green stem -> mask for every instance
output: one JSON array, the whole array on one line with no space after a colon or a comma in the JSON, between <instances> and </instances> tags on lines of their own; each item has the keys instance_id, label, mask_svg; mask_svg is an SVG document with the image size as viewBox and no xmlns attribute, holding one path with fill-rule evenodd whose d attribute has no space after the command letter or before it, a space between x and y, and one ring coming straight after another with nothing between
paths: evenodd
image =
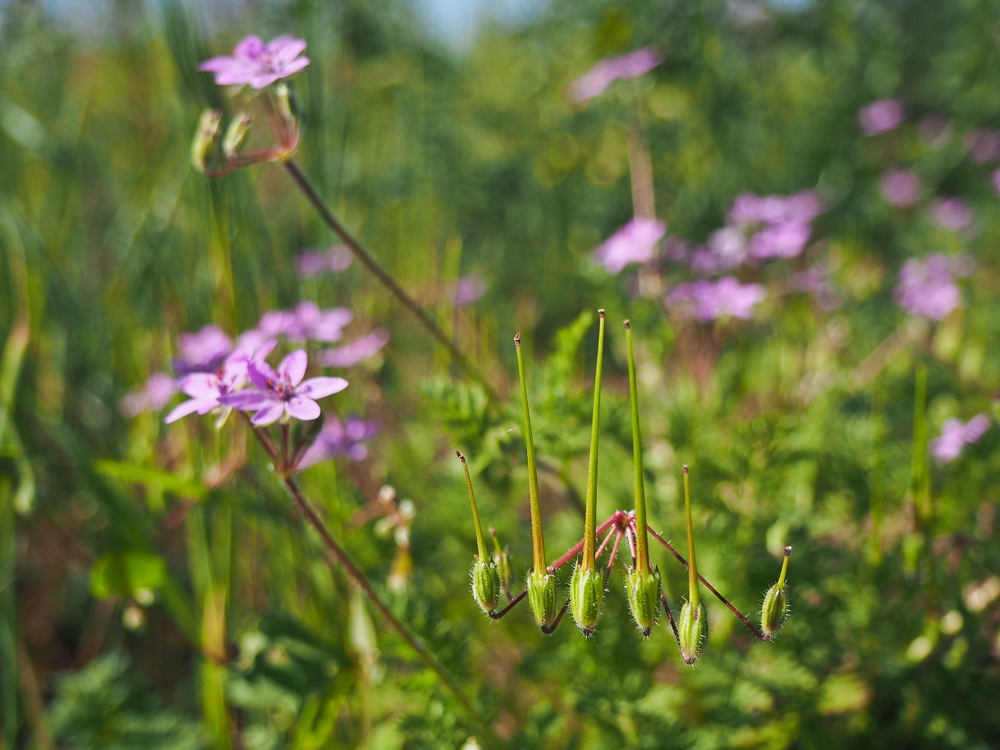
<instances>
[{"instance_id":1,"label":"green stem","mask_svg":"<svg viewBox=\"0 0 1000 750\"><path fill-rule=\"evenodd\" d=\"M588 470L587 497L586 495L583 564L584 570L595 569L595 554L596 542L595 527L599 440L599 419L605 319L605 310L599 309L599 337L594 392L594 401L590 450Z\"/></svg>"},{"instance_id":2,"label":"green stem","mask_svg":"<svg viewBox=\"0 0 1000 750\"><path fill-rule=\"evenodd\" d=\"M448 349L458 367L482 386L490 399L494 402L499 402L499 397L480 370L473 365L462 352L457 342L445 332L433 317L414 299L403 289L393 277L338 220L325 204L305 175L294 161L290 159L282 163L302 192L317 210L327 225L351 251L372 275L396 297L418 320L437 342Z\"/></svg>"},{"instance_id":3,"label":"green stem","mask_svg":"<svg viewBox=\"0 0 1000 750\"><path fill-rule=\"evenodd\" d=\"M537 470L526 388L522 355L520 333L517 333L514 338L517 353L518 369L525 425L525 434L529 480L529 498L531 517L533 544L534 570L537 575L544 575L546 571L546 560L538 491Z\"/></svg>"},{"instance_id":4,"label":"green stem","mask_svg":"<svg viewBox=\"0 0 1000 750\"><path fill-rule=\"evenodd\" d=\"M691 507L689 483L689 474L688 465L683 465L683 474L686 516L688 544L689 596L689 601L696 610L700 604L700 596L696 564Z\"/></svg>"},{"instance_id":5,"label":"green stem","mask_svg":"<svg viewBox=\"0 0 1000 750\"><path fill-rule=\"evenodd\" d=\"M643 459L639 419L635 367L631 329L629 321L625 321L627 338L630 397L632 417L635 488L635 508L637 559L637 570L644 574L651 572L649 562L646 506L644 488Z\"/></svg>"},{"instance_id":6,"label":"green stem","mask_svg":"<svg viewBox=\"0 0 1000 750\"><path fill-rule=\"evenodd\" d=\"M784 552L784 557L781 572L777 584L777 588L780 590L784 586L788 564L791 552L792 552L792 548L790 545L785 547Z\"/></svg>"},{"instance_id":7,"label":"green stem","mask_svg":"<svg viewBox=\"0 0 1000 750\"><path fill-rule=\"evenodd\" d=\"M471 478L467 463L465 457L458 451L455 453L462 463L464 469L473 515L480 562L488 560L488 554L486 550L486 545L472 485Z\"/></svg>"},{"instance_id":8,"label":"green stem","mask_svg":"<svg viewBox=\"0 0 1000 750\"><path fill-rule=\"evenodd\" d=\"M911 478L911 489L913 498L921 523L926 525L928 519L929 493L926 493L925 483L927 443L926 409L927 391L927 372L926 367L922 362L917 365L915 377L914 412L914 433ZM928 497L924 498L925 492Z\"/></svg>"}]
</instances>

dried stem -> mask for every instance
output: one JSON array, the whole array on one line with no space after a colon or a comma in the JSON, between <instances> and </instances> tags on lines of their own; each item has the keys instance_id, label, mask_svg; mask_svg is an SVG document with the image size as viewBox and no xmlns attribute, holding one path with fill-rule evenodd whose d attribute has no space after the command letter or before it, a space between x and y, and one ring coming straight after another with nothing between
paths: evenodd
<instances>
[{"instance_id":1,"label":"dried stem","mask_svg":"<svg viewBox=\"0 0 1000 750\"><path fill-rule=\"evenodd\" d=\"M414 299L404 290L394 278L343 225L331 212L294 160L289 160L282 162L295 183L320 214L327 225L351 251L372 275L402 303L404 307L411 311L432 337L449 351L459 368L483 387L492 401L499 402L499 397L480 370L471 363L461 350L457 342L445 332L433 317Z\"/></svg>"}]
</instances>

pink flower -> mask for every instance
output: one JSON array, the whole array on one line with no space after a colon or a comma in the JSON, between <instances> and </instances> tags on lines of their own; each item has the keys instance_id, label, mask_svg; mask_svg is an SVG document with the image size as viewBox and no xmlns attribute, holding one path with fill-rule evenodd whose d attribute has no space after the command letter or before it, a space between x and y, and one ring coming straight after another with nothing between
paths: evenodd
<instances>
[{"instance_id":1,"label":"pink flower","mask_svg":"<svg viewBox=\"0 0 1000 750\"><path fill-rule=\"evenodd\" d=\"M265 361L250 361L247 368L247 374L254 387L220 396L219 402L239 410L256 412L250 420L254 425L267 425L279 419L284 414L300 420L314 420L320 416L321 410L315 400L340 392L348 386L348 381L339 377L317 377L303 381L308 362L306 352L300 349L292 352L283 359L275 372Z\"/></svg>"},{"instance_id":2,"label":"pink flower","mask_svg":"<svg viewBox=\"0 0 1000 750\"><path fill-rule=\"evenodd\" d=\"M726 316L748 319L752 316L754 306L766 297L765 288L759 284L741 285L735 277L723 277L715 281L701 280L680 284L667 295L667 305L678 306L684 315L706 321Z\"/></svg>"},{"instance_id":3,"label":"pink flower","mask_svg":"<svg viewBox=\"0 0 1000 750\"><path fill-rule=\"evenodd\" d=\"M376 353L388 342L390 335L388 331L383 328L377 328L371 333L344 345L320 352L322 364L329 367L349 367Z\"/></svg>"},{"instance_id":4,"label":"pink flower","mask_svg":"<svg viewBox=\"0 0 1000 750\"><path fill-rule=\"evenodd\" d=\"M134 417L141 413L152 411L158 411L163 408L177 392L178 388L174 378L165 373L157 372L151 374L144 386L140 389L131 392L121 400L119 407L122 413L128 417Z\"/></svg>"},{"instance_id":5,"label":"pink flower","mask_svg":"<svg viewBox=\"0 0 1000 750\"><path fill-rule=\"evenodd\" d=\"M297 466L301 470L338 455L347 455L351 460L358 461L366 457L368 450L364 443L379 432L378 422L364 420L352 415L347 417L343 423L335 416L329 417L316 437L312 445L306 450Z\"/></svg>"},{"instance_id":6,"label":"pink flower","mask_svg":"<svg viewBox=\"0 0 1000 750\"><path fill-rule=\"evenodd\" d=\"M923 260L911 259L904 264L899 274L899 281L894 292L895 299L909 314L922 316L932 320L941 320L962 304L961 291L951 277L948 257L941 254L931 254Z\"/></svg>"},{"instance_id":7,"label":"pink flower","mask_svg":"<svg viewBox=\"0 0 1000 750\"><path fill-rule=\"evenodd\" d=\"M288 77L309 64L309 58L299 56L306 47L306 42L286 35L278 37L265 45L261 39L253 34L243 38L233 50L233 56L218 56L201 63L199 70L213 73L217 85L249 84L256 89L261 89L282 78Z\"/></svg>"},{"instance_id":8,"label":"pink flower","mask_svg":"<svg viewBox=\"0 0 1000 750\"><path fill-rule=\"evenodd\" d=\"M283 336L292 342L298 343L310 340L331 343L338 342L343 335L343 328L351 322L354 314L347 308L339 307L322 310L312 301L302 301L292 310L274 310L266 312L261 318L256 329L258 337L263 340ZM250 333L241 335L241 340Z\"/></svg>"},{"instance_id":9,"label":"pink flower","mask_svg":"<svg viewBox=\"0 0 1000 750\"><path fill-rule=\"evenodd\" d=\"M811 232L811 225L795 221L784 221L779 223L768 225L751 238L749 247L751 255L756 258L788 258L795 257L802 253L808 242Z\"/></svg>"},{"instance_id":10,"label":"pink flower","mask_svg":"<svg viewBox=\"0 0 1000 750\"><path fill-rule=\"evenodd\" d=\"M663 57L659 50L654 47L646 47L625 55L606 57L600 61L584 75L576 79L571 86L571 98L577 102L584 102L604 92L610 84L619 79L635 78L645 74L663 61Z\"/></svg>"},{"instance_id":11,"label":"pink flower","mask_svg":"<svg viewBox=\"0 0 1000 750\"><path fill-rule=\"evenodd\" d=\"M978 129L970 132L966 137L964 143L968 151L970 161L976 164L982 164L1000 159L1000 132L994 130Z\"/></svg>"},{"instance_id":12,"label":"pink flower","mask_svg":"<svg viewBox=\"0 0 1000 750\"><path fill-rule=\"evenodd\" d=\"M743 229L735 226L728 226L713 232L708 241L708 249L717 261L718 268L730 269L737 267L747 258L747 242ZM703 259L698 259L698 268L693 257L691 264L693 270L704 272L712 265ZM714 274L714 269L706 272Z\"/></svg>"},{"instance_id":13,"label":"pink flower","mask_svg":"<svg viewBox=\"0 0 1000 750\"><path fill-rule=\"evenodd\" d=\"M967 444L975 443L990 428L990 418L985 414L978 414L964 424L960 419L949 419L944 422L941 435L928 443L933 457L942 463L950 462L959 456Z\"/></svg>"},{"instance_id":14,"label":"pink flower","mask_svg":"<svg viewBox=\"0 0 1000 750\"><path fill-rule=\"evenodd\" d=\"M485 294L487 286L485 280L477 274L470 274L459 278L452 284L448 295L453 301L456 306L464 306L473 303L479 299Z\"/></svg>"},{"instance_id":15,"label":"pink flower","mask_svg":"<svg viewBox=\"0 0 1000 750\"><path fill-rule=\"evenodd\" d=\"M179 336L178 347L180 355L174 362L174 368L179 373L212 371L217 368L234 347L230 338L220 329L214 325L208 325L194 333L184 333Z\"/></svg>"},{"instance_id":16,"label":"pink flower","mask_svg":"<svg viewBox=\"0 0 1000 750\"><path fill-rule=\"evenodd\" d=\"M918 200L921 193L921 183L913 172L903 169L889 169L884 172L880 178L880 185L882 196L888 203L901 208L912 207Z\"/></svg>"},{"instance_id":17,"label":"pink flower","mask_svg":"<svg viewBox=\"0 0 1000 750\"><path fill-rule=\"evenodd\" d=\"M894 129L904 120L905 115L901 104L897 100L889 98L876 101L860 110L858 114L859 123L867 135L871 136Z\"/></svg>"},{"instance_id":18,"label":"pink flower","mask_svg":"<svg viewBox=\"0 0 1000 750\"><path fill-rule=\"evenodd\" d=\"M330 248L326 251L307 250L300 253L297 259L297 268L299 277L303 279L313 277L328 271L335 273L339 273L345 270L352 264L353 254L346 246L338 245Z\"/></svg>"},{"instance_id":19,"label":"pink flower","mask_svg":"<svg viewBox=\"0 0 1000 750\"><path fill-rule=\"evenodd\" d=\"M930 205L930 213L932 221L938 226L944 229L955 231L965 228L972 222L973 216L972 212L960 198L938 198Z\"/></svg>"},{"instance_id":20,"label":"pink flower","mask_svg":"<svg viewBox=\"0 0 1000 750\"><path fill-rule=\"evenodd\" d=\"M231 354L216 372L203 372L189 373L178 380L179 389L192 398L176 406L163 420L169 424L183 417L196 412L200 415L204 415L216 407L220 406L220 397L234 391L246 382L249 357L245 351L237 350Z\"/></svg>"},{"instance_id":21,"label":"pink flower","mask_svg":"<svg viewBox=\"0 0 1000 750\"><path fill-rule=\"evenodd\" d=\"M653 258L657 245L666 233L666 225L664 221L637 216L617 231L592 253L592 258L610 273L617 274L626 266L632 263L645 263Z\"/></svg>"}]
</instances>

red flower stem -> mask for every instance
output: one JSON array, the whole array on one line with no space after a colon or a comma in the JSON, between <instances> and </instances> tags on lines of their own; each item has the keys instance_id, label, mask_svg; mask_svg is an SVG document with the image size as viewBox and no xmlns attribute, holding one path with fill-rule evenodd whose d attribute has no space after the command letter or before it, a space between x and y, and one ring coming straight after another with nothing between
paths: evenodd
<instances>
[{"instance_id":1,"label":"red flower stem","mask_svg":"<svg viewBox=\"0 0 1000 750\"><path fill-rule=\"evenodd\" d=\"M293 159L282 162L295 183L320 214L327 225L342 241L373 276L400 301L403 306L410 310L435 340L447 349L460 369L482 386L492 401L499 402L500 398L480 370L473 365L461 351L457 342L444 331L433 317L399 285L393 277L340 222L325 204L308 179Z\"/></svg>"},{"instance_id":2,"label":"red flower stem","mask_svg":"<svg viewBox=\"0 0 1000 750\"><path fill-rule=\"evenodd\" d=\"M584 544L584 540L581 540L559 558L552 564L548 566L548 572L553 572L563 566L582 551ZM628 516L621 511L617 511L595 530L595 535L602 534L613 525L621 523L623 518Z\"/></svg>"}]
</instances>

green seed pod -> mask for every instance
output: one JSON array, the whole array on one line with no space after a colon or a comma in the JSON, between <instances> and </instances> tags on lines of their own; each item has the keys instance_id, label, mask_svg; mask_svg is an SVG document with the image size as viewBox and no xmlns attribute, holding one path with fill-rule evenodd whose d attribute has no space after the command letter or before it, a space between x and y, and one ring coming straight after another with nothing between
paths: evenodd
<instances>
[{"instance_id":1,"label":"green seed pod","mask_svg":"<svg viewBox=\"0 0 1000 750\"><path fill-rule=\"evenodd\" d=\"M545 627L551 625L557 615L556 597L556 585L555 576L547 573L534 571L529 572L527 583L527 588L529 604L534 618L539 627Z\"/></svg>"},{"instance_id":2,"label":"green seed pod","mask_svg":"<svg viewBox=\"0 0 1000 750\"><path fill-rule=\"evenodd\" d=\"M201 116L197 130L192 142L191 151L192 162L198 170L204 172L206 167L205 163L214 149L215 142L220 131L221 111L212 109L206 109Z\"/></svg>"},{"instance_id":3,"label":"green seed pod","mask_svg":"<svg viewBox=\"0 0 1000 750\"><path fill-rule=\"evenodd\" d=\"M677 622L679 643L682 657L686 664L693 665L702 652L708 633L707 613L703 604L696 608L689 602L685 602Z\"/></svg>"},{"instance_id":4,"label":"green seed pod","mask_svg":"<svg viewBox=\"0 0 1000 750\"><path fill-rule=\"evenodd\" d=\"M633 618L644 636L648 637L657 617L661 587L661 577L657 566L652 566L652 571L644 574L635 569L628 570L626 578L626 585L629 604Z\"/></svg>"},{"instance_id":5,"label":"green seed pod","mask_svg":"<svg viewBox=\"0 0 1000 750\"><path fill-rule=\"evenodd\" d=\"M586 637L592 636L599 615L604 595L604 574L596 569L584 569L579 563L575 569L570 584L570 597L572 613L576 623Z\"/></svg>"},{"instance_id":6,"label":"green seed pod","mask_svg":"<svg viewBox=\"0 0 1000 750\"><path fill-rule=\"evenodd\" d=\"M472 586L474 597L483 611L488 614L496 610L500 599L500 579L496 565L493 560L481 561L477 555L472 570Z\"/></svg>"},{"instance_id":7,"label":"green seed pod","mask_svg":"<svg viewBox=\"0 0 1000 750\"><path fill-rule=\"evenodd\" d=\"M508 549L504 548L503 550L493 554L492 559L497 569L501 589L509 598L511 585L511 568Z\"/></svg>"},{"instance_id":8,"label":"green seed pod","mask_svg":"<svg viewBox=\"0 0 1000 750\"><path fill-rule=\"evenodd\" d=\"M767 592L764 598L761 610L761 629L767 636L774 636L779 632L786 618L787 612L787 587L775 583Z\"/></svg>"},{"instance_id":9,"label":"green seed pod","mask_svg":"<svg viewBox=\"0 0 1000 750\"><path fill-rule=\"evenodd\" d=\"M252 123L252 117L241 111L231 122L223 139L223 153L228 157L233 156L245 143L249 136Z\"/></svg>"}]
</instances>

